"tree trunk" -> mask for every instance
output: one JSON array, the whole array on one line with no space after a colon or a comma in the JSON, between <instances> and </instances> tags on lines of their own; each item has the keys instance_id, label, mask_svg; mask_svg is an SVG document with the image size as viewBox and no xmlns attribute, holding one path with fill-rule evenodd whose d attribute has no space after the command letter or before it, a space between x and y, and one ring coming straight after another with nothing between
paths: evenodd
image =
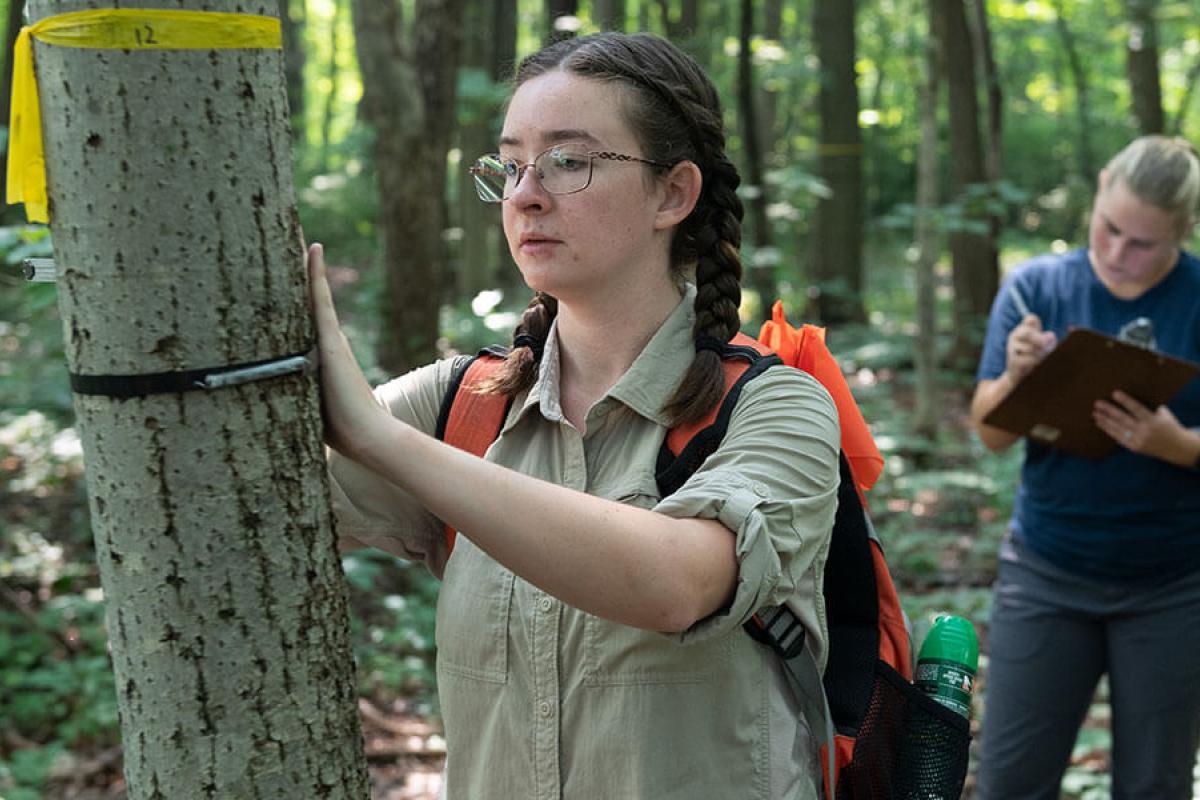
<instances>
[{"instance_id":1,"label":"tree trunk","mask_svg":"<svg viewBox=\"0 0 1200 800\"><path fill-rule=\"evenodd\" d=\"M940 406L937 387L937 332L935 268L939 253L937 229L933 221L938 201L938 109L943 46L937 34L938 26L931 25L926 44L926 73L920 86L918 106L920 126L917 161L916 206L916 229L915 234L918 256L916 271L916 297L917 331L914 352L917 377L914 428L922 434L933 438L938 428L938 411ZM927 9L932 23L933 4L930 0Z\"/></svg>"},{"instance_id":2,"label":"tree trunk","mask_svg":"<svg viewBox=\"0 0 1200 800\"><path fill-rule=\"evenodd\" d=\"M305 128L305 95L304 72L306 57L304 41L305 6L303 0L279 0L278 9L282 24L284 55L287 95L293 142L297 144L304 142Z\"/></svg>"},{"instance_id":3,"label":"tree trunk","mask_svg":"<svg viewBox=\"0 0 1200 800\"><path fill-rule=\"evenodd\" d=\"M13 76L13 64L15 43L23 23L23 11L26 4L21 0L9 0L7 11L7 19L5 31L3 72L0 78L0 108L3 114L0 118L7 122L10 118L10 105ZM4 212L8 207L5 197L0 197L0 213ZM4 145L0 150L4 157L4 163L7 164L7 136Z\"/></svg>"},{"instance_id":4,"label":"tree trunk","mask_svg":"<svg viewBox=\"0 0 1200 800\"><path fill-rule=\"evenodd\" d=\"M496 207L484 204L479 200L467 168L477 156L497 150L496 119L501 110L487 94L463 99L464 113L459 115L460 168L454 178L459 183L457 191L459 223L463 232L455 276L456 295L458 300L473 297L482 290L496 287L498 242L502 236ZM469 0L464 27L467 44L464 50L464 65L480 76L495 80L494 45L491 3L481 0Z\"/></svg>"},{"instance_id":5,"label":"tree trunk","mask_svg":"<svg viewBox=\"0 0 1200 800\"><path fill-rule=\"evenodd\" d=\"M681 0L679 26L683 38L690 41L694 39L699 34L700 24L700 5L699 0Z\"/></svg>"},{"instance_id":6,"label":"tree trunk","mask_svg":"<svg viewBox=\"0 0 1200 800\"><path fill-rule=\"evenodd\" d=\"M332 144L332 125L340 89L340 69L337 56L339 38L338 33L345 0L332 0L332 13L329 24L329 46L330 58L327 67L327 78L329 82L329 88L322 111L321 128L321 145L319 161L319 172L324 173L330 171L330 159Z\"/></svg>"},{"instance_id":7,"label":"tree trunk","mask_svg":"<svg viewBox=\"0 0 1200 800\"><path fill-rule=\"evenodd\" d=\"M443 297L444 251L446 158L453 119L463 0L418 0L410 38L405 42L399 6L390 0L352 0L356 50L363 79L362 114L375 131L375 161L379 184L384 267L384 291L377 356L380 366L389 373L400 374L429 361L435 354L439 306Z\"/></svg>"},{"instance_id":8,"label":"tree trunk","mask_svg":"<svg viewBox=\"0 0 1200 800\"><path fill-rule=\"evenodd\" d=\"M759 297L762 320L769 318L771 305L776 296L774 269L777 259L771 246L771 234L767 212L768 196L764 175L762 149L760 145L761 135L758 126L755 104L756 88L754 84L751 47L754 19L754 0L741 0L740 7L738 73L738 90L739 112L744 136L747 183L743 188L749 207L753 240L752 258L748 264L747 284Z\"/></svg>"},{"instance_id":9,"label":"tree trunk","mask_svg":"<svg viewBox=\"0 0 1200 800\"><path fill-rule=\"evenodd\" d=\"M1091 134L1090 109L1090 92L1087 72L1084 68L1078 52L1074 37L1063 15L1061 0L1057 0L1054 5L1056 30L1067 57L1068 67L1075 85L1076 95L1075 106L1079 131L1079 166L1081 178L1090 185L1097 173Z\"/></svg>"},{"instance_id":10,"label":"tree trunk","mask_svg":"<svg viewBox=\"0 0 1200 800\"><path fill-rule=\"evenodd\" d=\"M817 317L826 324L865 320L862 296L862 147L858 119L859 108L856 83L855 0L816 0L814 7L813 37L820 66L819 106L820 110L819 174L833 194L818 201L813 229L812 277L817 289L815 304Z\"/></svg>"},{"instance_id":11,"label":"tree trunk","mask_svg":"<svg viewBox=\"0 0 1200 800\"><path fill-rule=\"evenodd\" d=\"M992 224L987 210L968 196L970 187L987 183L984 153L980 135L975 62L963 0L937 0L940 21L937 33L944 47L948 87L952 185L955 202L962 204L964 222L982 227L982 232L959 230L951 233L950 240L953 268L955 323L955 355L957 364L963 369L972 369L978 360L986 317L998 286L998 255L995 241L990 232Z\"/></svg>"},{"instance_id":12,"label":"tree trunk","mask_svg":"<svg viewBox=\"0 0 1200 800\"><path fill-rule=\"evenodd\" d=\"M1183 126L1194 95L1196 86L1200 81L1200 57L1197 57L1192 63L1187 72L1184 82L1184 92L1181 98L1176 115L1170 126L1171 134L1177 136L1184 135Z\"/></svg>"},{"instance_id":13,"label":"tree trunk","mask_svg":"<svg viewBox=\"0 0 1200 800\"><path fill-rule=\"evenodd\" d=\"M493 8L493 45L494 49L493 64L493 79L499 82L508 80L513 77L516 64L516 45L518 34L518 0L492 0Z\"/></svg>"},{"instance_id":14,"label":"tree trunk","mask_svg":"<svg viewBox=\"0 0 1200 800\"><path fill-rule=\"evenodd\" d=\"M169 391L124 399L98 394L75 394L75 410L86 463L90 510L118 695L128 796L136 800L207 800L211 798L366 798L368 794L343 582L329 508L316 379L311 373L290 375L211 390ZM67 361L72 374L143 375L243 364L308 351L314 343L293 191L282 54L268 50L154 50L80 49L37 44L36 62L41 91L53 233ZM179 6L272 15L276 0L245 3L191 1ZM80 7L48 0L34 0L34 20Z\"/></svg>"},{"instance_id":15,"label":"tree trunk","mask_svg":"<svg viewBox=\"0 0 1200 800\"><path fill-rule=\"evenodd\" d=\"M546 0L545 5L549 33L547 37L547 43L575 36L576 29L563 18L576 18L578 11L578 0Z\"/></svg>"},{"instance_id":16,"label":"tree trunk","mask_svg":"<svg viewBox=\"0 0 1200 800\"><path fill-rule=\"evenodd\" d=\"M1160 80L1157 26L1155 16L1157 0L1128 0L1130 30L1127 42L1127 70L1134 114L1141 134L1162 134L1165 126Z\"/></svg>"},{"instance_id":17,"label":"tree trunk","mask_svg":"<svg viewBox=\"0 0 1200 800\"><path fill-rule=\"evenodd\" d=\"M679 0L678 4L670 0L658 0L658 4L661 22L665 36L678 44L690 43L695 44L694 39L699 32L699 20L700 10L698 0Z\"/></svg>"},{"instance_id":18,"label":"tree trunk","mask_svg":"<svg viewBox=\"0 0 1200 800\"><path fill-rule=\"evenodd\" d=\"M625 0L593 0L592 7L593 22L599 29L612 31L623 32L625 28L626 4Z\"/></svg>"},{"instance_id":19,"label":"tree trunk","mask_svg":"<svg viewBox=\"0 0 1200 800\"><path fill-rule=\"evenodd\" d=\"M759 114L760 144L766 159L770 162L772 150L777 140L778 124L778 110L780 95L778 88L769 90L765 87L760 87L759 92L761 114ZM777 44L782 44L783 18L783 0L768 0L764 3L763 20L763 34L764 38Z\"/></svg>"},{"instance_id":20,"label":"tree trunk","mask_svg":"<svg viewBox=\"0 0 1200 800\"><path fill-rule=\"evenodd\" d=\"M985 163L985 173L990 183L998 181L1003 177L1002 156L1003 128L1003 99L997 64L995 59L986 4L986 0L974 0L971 29L986 92L987 104L987 129ZM1000 220L994 217L993 238L998 237Z\"/></svg>"},{"instance_id":21,"label":"tree trunk","mask_svg":"<svg viewBox=\"0 0 1200 800\"><path fill-rule=\"evenodd\" d=\"M494 10L492 31L493 41L493 79L497 82L508 82L514 75L516 64L516 55L518 7L517 0L492 0ZM497 222L497 234L494 238L497 256L499 286L506 292L514 296L523 296L527 289L522 277L513 260L506 240ZM494 123L498 127L502 123L498 118Z\"/></svg>"}]
</instances>

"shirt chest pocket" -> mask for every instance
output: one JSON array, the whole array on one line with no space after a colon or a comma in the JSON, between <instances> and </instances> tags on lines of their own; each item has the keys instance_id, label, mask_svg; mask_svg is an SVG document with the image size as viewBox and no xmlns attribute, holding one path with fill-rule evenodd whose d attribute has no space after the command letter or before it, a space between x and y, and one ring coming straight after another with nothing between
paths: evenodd
<instances>
[{"instance_id":1,"label":"shirt chest pocket","mask_svg":"<svg viewBox=\"0 0 1200 800\"><path fill-rule=\"evenodd\" d=\"M438 669L475 680L494 683L506 683L508 671L508 625L515 577L463 536L458 536L452 558L448 561L437 607L436 631Z\"/></svg>"},{"instance_id":2,"label":"shirt chest pocket","mask_svg":"<svg viewBox=\"0 0 1200 800\"><path fill-rule=\"evenodd\" d=\"M703 682L724 670L731 655L729 637L708 637L681 643L677 637L630 627L589 615L584 615L584 683L590 686L638 685ZM653 508L660 500L659 490L651 473L630 476L605 489L597 488L596 493L622 503L648 509Z\"/></svg>"}]
</instances>

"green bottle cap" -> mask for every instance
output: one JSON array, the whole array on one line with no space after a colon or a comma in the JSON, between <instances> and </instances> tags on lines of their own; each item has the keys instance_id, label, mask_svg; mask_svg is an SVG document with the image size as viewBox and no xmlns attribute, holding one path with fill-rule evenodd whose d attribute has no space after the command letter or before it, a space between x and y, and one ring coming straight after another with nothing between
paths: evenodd
<instances>
[{"instance_id":1,"label":"green bottle cap","mask_svg":"<svg viewBox=\"0 0 1200 800\"><path fill-rule=\"evenodd\" d=\"M932 660L957 663L967 668L974 674L978 667L978 643L974 627L968 619L954 615L944 614L936 617L933 626L923 642L919 655L918 660Z\"/></svg>"}]
</instances>

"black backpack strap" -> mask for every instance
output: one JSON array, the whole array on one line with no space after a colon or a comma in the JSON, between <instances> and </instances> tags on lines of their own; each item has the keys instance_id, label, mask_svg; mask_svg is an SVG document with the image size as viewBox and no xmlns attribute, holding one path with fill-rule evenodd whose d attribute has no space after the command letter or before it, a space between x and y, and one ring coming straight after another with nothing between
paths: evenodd
<instances>
[{"instance_id":1,"label":"black backpack strap","mask_svg":"<svg viewBox=\"0 0 1200 800\"><path fill-rule=\"evenodd\" d=\"M752 348L736 345L727 345L722 358L743 360L749 364L727 390L714 420L711 424L694 433L678 453L673 452L669 444L669 436L665 437L657 458L656 467L656 480L661 497L665 498L677 491L719 446L725 435L734 409L745 385L772 366L783 363L776 354L763 355Z\"/></svg>"},{"instance_id":2,"label":"black backpack strap","mask_svg":"<svg viewBox=\"0 0 1200 800\"><path fill-rule=\"evenodd\" d=\"M869 708L880 645L878 584L872 555L870 522L856 490L845 453L839 455L840 486L831 542L825 568L824 593L828 626L828 660L824 675L824 685L833 717L839 733L855 736Z\"/></svg>"}]
</instances>

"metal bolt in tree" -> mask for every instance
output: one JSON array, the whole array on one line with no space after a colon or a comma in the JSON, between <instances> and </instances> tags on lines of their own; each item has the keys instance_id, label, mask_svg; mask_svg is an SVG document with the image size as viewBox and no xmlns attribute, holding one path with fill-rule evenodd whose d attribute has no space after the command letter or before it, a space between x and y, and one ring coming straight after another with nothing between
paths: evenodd
<instances>
[{"instance_id":1,"label":"metal bolt in tree","mask_svg":"<svg viewBox=\"0 0 1200 800\"><path fill-rule=\"evenodd\" d=\"M90 508L115 673L129 797L156 800L202 798L366 798L368 793L348 632L345 590L332 532L315 375L294 370L314 343L290 166L289 126L281 51L274 49L147 49L136 44L68 47L34 43L59 297L87 478ZM274 15L278 1L183 0L173 10ZM32 0L33 21L80 10L82 4ZM123 21L114 28L155 44L154 27Z\"/></svg>"}]
</instances>

